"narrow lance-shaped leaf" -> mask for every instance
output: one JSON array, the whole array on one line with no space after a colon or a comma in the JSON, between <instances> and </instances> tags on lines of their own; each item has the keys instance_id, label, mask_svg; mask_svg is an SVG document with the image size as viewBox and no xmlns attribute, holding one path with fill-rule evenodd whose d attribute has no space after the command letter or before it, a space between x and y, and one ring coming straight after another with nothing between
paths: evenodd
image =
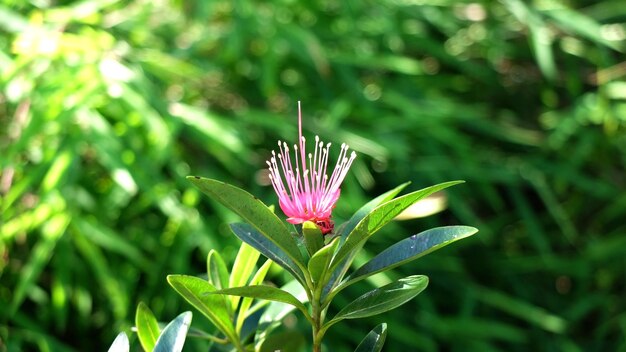
<instances>
[{"instance_id":1,"label":"narrow lance-shaped leaf","mask_svg":"<svg viewBox=\"0 0 626 352\"><path fill-rule=\"evenodd\" d=\"M387 332L387 323L381 323L369 332L357 347L354 352L379 352L381 351L385 341Z\"/></svg>"},{"instance_id":2,"label":"narrow lance-shaped leaf","mask_svg":"<svg viewBox=\"0 0 626 352\"><path fill-rule=\"evenodd\" d=\"M251 225L243 223L236 223L230 225L232 231L239 239L253 247L267 257L285 269L301 283L305 286L306 282L302 273L302 272L299 268L287 254L275 244L256 230Z\"/></svg>"},{"instance_id":3,"label":"narrow lance-shaped leaf","mask_svg":"<svg viewBox=\"0 0 626 352\"><path fill-rule=\"evenodd\" d=\"M282 250L298 265L302 268L304 267L301 255L296 242L280 219L264 204L258 199L249 193L237 187L215 180L197 177L189 177L187 178L203 192L239 215Z\"/></svg>"},{"instance_id":4,"label":"narrow lance-shaped leaf","mask_svg":"<svg viewBox=\"0 0 626 352\"><path fill-rule=\"evenodd\" d=\"M245 320L247 316L247 311L252 304L253 298L247 297L243 299L238 311L237 321L236 322L235 328L238 334L241 334L241 329ZM259 269L251 280L249 285L258 285L262 283L273 262L268 259Z\"/></svg>"},{"instance_id":5,"label":"narrow lance-shaped leaf","mask_svg":"<svg viewBox=\"0 0 626 352\"><path fill-rule=\"evenodd\" d=\"M392 269L398 266L421 257L456 241L470 236L479 231L475 228L466 226L449 226L430 229L400 241L381 252L349 276L338 286L337 291L367 277L383 271Z\"/></svg>"},{"instance_id":6,"label":"narrow lance-shaped leaf","mask_svg":"<svg viewBox=\"0 0 626 352\"><path fill-rule=\"evenodd\" d=\"M153 350L160 333L158 323L152 312L146 304L142 302L140 302L137 308L135 322L138 337L141 345L144 351L151 351Z\"/></svg>"},{"instance_id":7,"label":"narrow lance-shaped leaf","mask_svg":"<svg viewBox=\"0 0 626 352\"><path fill-rule=\"evenodd\" d=\"M310 221L305 221L302 226L302 231L305 245L310 256L313 256L324 244L324 240L322 232L314 223Z\"/></svg>"},{"instance_id":8,"label":"narrow lance-shaped leaf","mask_svg":"<svg viewBox=\"0 0 626 352\"><path fill-rule=\"evenodd\" d=\"M230 276L226 265L223 259L219 253L211 248L207 257L207 273L208 281L212 284L218 289L226 288L228 287L229 277Z\"/></svg>"},{"instance_id":9,"label":"narrow lance-shaped leaf","mask_svg":"<svg viewBox=\"0 0 626 352\"><path fill-rule=\"evenodd\" d=\"M231 273L229 283L229 287L237 287L246 285L254 269L260 255L260 252L256 250L244 242L242 242L234 263ZM230 300L234 311L239 303L239 297L233 296Z\"/></svg>"},{"instance_id":10,"label":"narrow lance-shaped leaf","mask_svg":"<svg viewBox=\"0 0 626 352\"><path fill-rule=\"evenodd\" d=\"M351 233L361 220L369 214L376 207L383 203L391 200L405 188L411 182L406 182L386 192L371 200L360 208L348 221L339 226L337 233L337 237L339 237L340 247L344 243L347 237L347 234ZM350 266L351 262L345 259L339 265L335 265L328 283L325 286L322 293L322 297L324 300L328 293L343 276Z\"/></svg>"},{"instance_id":11,"label":"narrow lance-shaped leaf","mask_svg":"<svg viewBox=\"0 0 626 352\"><path fill-rule=\"evenodd\" d=\"M428 277L421 275L415 275L404 278L368 292L355 300L348 304L329 321L321 329L326 330L331 326L340 321L346 319L362 318L382 313L393 309L405 303L417 295L425 289L428 283Z\"/></svg>"},{"instance_id":12,"label":"narrow lance-shaped leaf","mask_svg":"<svg viewBox=\"0 0 626 352\"><path fill-rule=\"evenodd\" d=\"M451 186L464 182L465 181L452 181L443 183L410 193L382 204L374 209L366 216L365 216L348 236L344 244L340 247L331 264L331 271L335 268L347 257L355 250L356 250L370 237L377 231L408 207L431 194Z\"/></svg>"},{"instance_id":13,"label":"narrow lance-shaped leaf","mask_svg":"<svg viewBox=\"0 0 626 352\"><path fill-rule=\"evenodd\" d=\"M192 318L192 312L184 312L178 316L165 327L162 333L159 337L154 348L153 352L178 352L182 351Z\"/></svg>"},{"instance_id":14,"label":"narrow lance-shaped leaf","mask_svg":"<svg viewBox=\"0 0 626 352\"><path fill-rule=\"evenodd\" d=\"M330 262L335 251L339 243L340 238L334 238L330 243L322 248L310 258L308 265L309 272L312 280L317 286L326 284L323 282L319 283L326 276Z\"/></svg>"},{"instance_id":15,"label":"narrow lance-shaped leaf","mask_svg":"<svg viewBox=\"0 0 626 352\"><path fill-rule=\"evenodd\" d=\"M261 346L268 337L272 331L280 325L280 321L295 308L293 305L275 301L269 304L259 319L259 324L254 338L255 350L259 350ZM308 300L307 294L303 286L298 282L293 280L281 287L281 290L288 292L298 300L303 303Z\"/></svg>"},{"instance_id":16,"label":"narrow lance-shaped leaf","mask_svg":"<svg viewBox=\"0 0 626 352\"><path fill-rule=\"evenodd\" d=\"M114 341L108 350L108 352L128 352L130 348L130 346L128 338L126 334L127 333L121 332L116 337Z\"/></svg>"},{"instance_id":17,"label":"narrow lance-shaped leaf","mask_svg":"<svg viewBox=\"0 0 626 352\"><path fill-rule=\"evenodd\" d=\"M357 224L375 208L381 204L388 201L392 199L411 183L410 182L406 182L386 192L371 200L354 213L352 217L338 228L338 234L342 239L342 244L345 240L346 236L342 235L349 234L357 225Z\"/></svg>"},{"instance_id":18,"label":"narrow lance-shaped leaf","mask_svg":"<svg viewBox=\"0 0 626 352\"><path fill-rule=\"evenodd\" d=\"M181 275L169 275L167 279L170 285L186 300L204 315L231 341L239 341L236 334L225 303L224 297L217 295L209 295L206 293L216 291L216 288L208 282L196 277Z\"/></svg>"},{"instance_id":19,"label":"narrow lance-shaped leaf","mask_svg":"<svg viewBox=\"0 0 626 352\"><path fill-rule=\"evenodd\" d=\"M244 297L248 297L290 304L299 309L310 322L311 318L306 308L302 302L289 293L280 289L274 287L262 285L253 285L251 286L236 287L208 292L207 295L215 295L219 294L228 295L232 295Z\"/></svg>"}]
</instances>

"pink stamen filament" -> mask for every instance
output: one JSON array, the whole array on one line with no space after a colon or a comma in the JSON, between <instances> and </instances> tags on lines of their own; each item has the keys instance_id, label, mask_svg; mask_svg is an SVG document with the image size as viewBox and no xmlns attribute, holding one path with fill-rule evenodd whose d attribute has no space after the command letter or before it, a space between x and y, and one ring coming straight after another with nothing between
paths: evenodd
<instances>
[{"instance_id":1,"label":"pink stamen filament","mask_svg":"<svg viewBox=\"0 0 626 352\"><path fill-rule=\"evenodd\" d=\"M342 144L340 152L332 174L328 177L327 172L329 153L331 143L324 144L316 135L313 153L306 153L306 141L302 134L301 107L298 101L298 129L299 145L294 145L294 156L295 162L290 158L289 148L285 142L278 141L279 153L272 152L272 156L268 162L271 183L279 198L279 205L292 223L299 223L309 220L328 220L340 193L340 186L356 156L354 151L347 157L348 148L347 144Z\"/></svg>"}]
</instances>

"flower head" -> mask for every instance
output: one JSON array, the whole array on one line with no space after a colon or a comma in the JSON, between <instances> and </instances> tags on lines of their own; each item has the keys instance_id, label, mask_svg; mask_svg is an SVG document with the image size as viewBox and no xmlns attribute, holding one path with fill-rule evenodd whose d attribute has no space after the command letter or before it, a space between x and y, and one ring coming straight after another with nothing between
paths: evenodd
<instances>
[{"instance_id":1,"label":"flower head","mask_svg":"<svg viewBox=\"0 0 626 352\"><path fill-rule=\"evenodd\" d=\"M271 183L279 198L279 206L288 217L287 221L293 224L300 224L306 221L311 221L317 224L324 234L330 233L334 226L331 220L331 213L340 195L340 186L346 175L356 155L353 150L348 157L348 146L343 143L333 171L329 178L327 172L329 153L331 143L324 144L316 135L313 153L306 153L306 141L302 134L302 128L300 102L298 102L298 112L299 144L293 144L293 159L289 155L290 149L286 142L278 141L279 153L272 151L272 156L268 162Z\"/></svg>"}]
</instances>

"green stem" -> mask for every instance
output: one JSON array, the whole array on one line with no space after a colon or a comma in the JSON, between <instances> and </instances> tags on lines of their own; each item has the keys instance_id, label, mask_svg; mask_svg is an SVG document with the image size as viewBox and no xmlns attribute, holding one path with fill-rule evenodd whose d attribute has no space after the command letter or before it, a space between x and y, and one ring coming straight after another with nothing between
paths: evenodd
<instances>
[{"instance_id":1,"label":"green stem","mask_svg":"<svg viewBox=\"0 0 626 352\"><path fill-rule=\"evenodd\" d=\"M233 343L235 347L238 352L246 352L245 348L244 347L239 339L236 340L238 341L233 341Z\"/></svg>"},{"instance_id":2,"label":"green stem","mask_svg":"<svg viewBox=\"0 0 626 352\"><path fill-rule=\"evenodd\" d=\"M313 290L311 303L312 309L312 322L313 352L321 352L322 348L322 340L324 335L327 329L323 328L327 307L322 306L321 298L322 294L323 285L316 285Z\"/></svg>"},{"instance_id":3,"label":"green stem","mask_svg":"<svg viewBox=\"0 0 626 352\"><path fill-rule=\"evenodd\" d=\"M313 324L312 328L313 340L313 352L321 352L322 339L323 335L321 332L322 322L322 316L320 306L319 297L316 295L314 295L314 300L312 303L312 314Z\"/></svg>"}]
</instances>

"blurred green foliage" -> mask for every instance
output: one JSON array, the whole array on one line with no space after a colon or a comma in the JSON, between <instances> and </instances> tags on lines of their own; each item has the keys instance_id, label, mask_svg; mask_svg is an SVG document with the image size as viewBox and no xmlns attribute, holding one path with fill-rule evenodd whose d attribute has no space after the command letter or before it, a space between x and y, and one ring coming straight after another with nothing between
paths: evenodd
<instances>
[{"instance_id":1,"label":"blurred green foliage","mask_svg":"<svg viewBox=\"0 0 626 352\"><path fill-rule=\"evenodd\" d=\"M373 280L386 281L418 272L432 278L429 289L405 307L379 317L339 325L327 336L335 351L351 351L371 328L385 320L389 330L385 350L438 351L554 350L571 351L626 351L626 171L626 60L626 7L622 1L548 0L455 1L443 0L316 1L92 0L0 0L0 351L105 349L121 329L131 328L136 303L143 299L163 322L190 308L166 285L166 273L201 274L208 249L216 248L233 260L238 244L224 224L235 220L230 212L200 196L183 177L192 174L230 181L270 203L277 201L262 169L277 139L293 141L296 134L296 100L303 100L306 135L318 134L336 143L346 142L359 154L334 214L343 219L370 198L409 179L415 188L455 179L468 181L447 194L448 209L437 216L394 224L373 238L363 252L360 263L405 235L433 226L460 223L476 226L482 231L470 240ZM346 290L337 308L364 291Z\"/></svg>"}]
</instances>

